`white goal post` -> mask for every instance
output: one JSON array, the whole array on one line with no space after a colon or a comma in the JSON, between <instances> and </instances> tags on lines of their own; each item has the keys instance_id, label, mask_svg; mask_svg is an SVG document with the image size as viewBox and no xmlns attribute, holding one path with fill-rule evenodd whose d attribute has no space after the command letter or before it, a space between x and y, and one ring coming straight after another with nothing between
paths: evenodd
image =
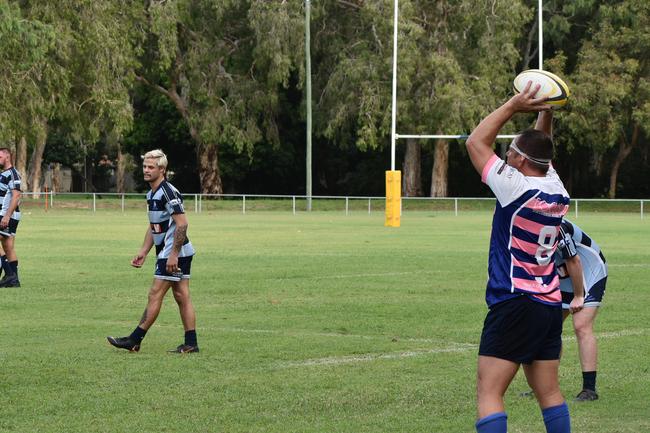
<instances>
[{"instance_id":1,"label":"white goal post","mask_svg":"<svg viewBox=\"0 0 650 433\"><path fill-rule=\"evenodd\" d=\"M399 0L394 0L393 45L393 59L391 117L391 165L390 172L386 171L386 226L400 227L400 212L397 207L402 198L394 194L401 194L401 186L397 187L395 183L401 184L401 173L395 170L395 155L396 141L403 138L422 139L466 139L469 135L451 134L420 135L412 134L397 134L396 129L397 105L397 98L398 34ZM538 68L543 70L543 27L542 16L543 0L538 0ZM498 135L496 139L512 139L516 135Z\"/></svg>"}]
</instances>

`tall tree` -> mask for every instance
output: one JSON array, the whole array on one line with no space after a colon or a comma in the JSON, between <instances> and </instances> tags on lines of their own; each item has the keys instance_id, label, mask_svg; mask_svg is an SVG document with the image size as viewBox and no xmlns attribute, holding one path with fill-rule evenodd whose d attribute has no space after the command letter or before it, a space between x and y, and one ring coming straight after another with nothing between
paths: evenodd
<instances>
[{"instance_id":1,"label":"tall tree","mask_svg":"<svg viewBox=\"0 0 650 433\"><path fill-rule=\"evenodd\" d=\"M278 87L288 86L289 76L301 59L301 31L303 27L301 5L296 2L269 2L257 0L179 0L162 2L147 1L147 15L148 47L138 79L143 83L155 89L170 99L187 124L191 136L195 142L202 193L223 193L223 188L219 166L219 146L232 146L239 151L251 154L253 146L262 141L277 143L279 139L275 117L278 107Z\"/></svg>"},{"instance_id":2,"label":"tall tree","mask_svg":"<svg viewBox=\"0 0 650 433\"><path fill-rule=\"evenodd\" d=\"M619 171L624 161L639 143L644 133L647 137L650 132L650 47L650 4L643 0L625 0L613 5L603 5L600 10L600 22L593 36L581 49L576 70L572 76L574 95L567 118L567 123L575 136L595 153L603 155L608 149L616 149L610 172L608 196L615 199Z\"/></svg>"},{"instance_id":3,"label":"tall tree","mask_svg":"<svg viewBox=\"0 0 650 433\"><path fill-rule=\"evenodd\" d=\"M518 36L520 23L530 19L532 12L521 3L503 0L479 2L467 0L436 2L405 0L400 3L400 22L398 48L398 133L429 134L433 132L466 132L504 96L519 56L514 44ZM332 28L331 32L317 32L317 37L325 38L345 24L349 26L323 42L325 52L334 55L337 60L321 84L321 107L328 116L323 129L329 138L341 140L347 131L352 130L358 146L363 149L384 146L389 142L391 65L392 1L384 0L373 2L336 2L323 9L322 28ZM434 144L434 168L432 172L432 195L442 196L447 194L448 141L440 140ZM419 166L420 143L407 143L404 171L415 169ZM405 191L418 191L419 186L409 182L417 182L418 176L405 172ZM341 18L341 11L350 17Z\"/></svg>"}]
</instances>

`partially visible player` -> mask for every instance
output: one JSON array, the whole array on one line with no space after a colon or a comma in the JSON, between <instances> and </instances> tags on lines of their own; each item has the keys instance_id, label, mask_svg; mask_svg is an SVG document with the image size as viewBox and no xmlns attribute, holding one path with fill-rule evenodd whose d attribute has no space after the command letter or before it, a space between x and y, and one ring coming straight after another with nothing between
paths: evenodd
<instances>
[{"instance_id":1,"label":"partially visible player","mask_svg":"<svg viewBox=\"0 0 650 433\"><path fill-rule=\"evenodd\" d=\"M128 337L107 337L110 344L116 347L134 352L139 351L142 340L155 321L160 311L164 297L171 286L175 300L178 305L185 332L184 343L169 352L178 353L194 353L199 352L195 327L195 311L190 298L189 283L192 258L195 252L187 236L188 223L184 210L182 197L178 190L166 180L167 156L160 150L152 150L143 156L143 170L144 180L150 184L151 189L147 194L148 211L150 224L146 231L142 247L131 262L132 267L141 268L151 248L155 245L157 257L153 282L149 292L147 305L139 324Z\"/></svg>"},{"instance_id":2,"label":"partially visible player","mask_svg":"<svg viewBox=\"0 0 650 433\"><path fill-rule=\"evenodd\" d=\"M558 250L555 256L555 261L560 280L560 286L563 302L563 316L564 320L571 312L578 345L583 379L583 390L576 396L575 401L593 401L599 398L596 389L597 363L597 342L593 329L595 319L605 291L608 272L606 260L598 244L575 224L565 218L561 226Z\"/></svg>"},{"instance_id":3,"label":"partially visible player","mask_svg":"<svg viewBox=\"0 0 650 433\"><path fill-rule=\"evenodd\" d=\"M21 216L19 205L21 196L21 177L17 170L13 167L11 150L7 148L0 148L0 165L2 169L0 176L0 240L4 253L0 258L5 275L0 282L0 287L20 287L20 283L18 275L18 258L15 249L15 237L17 229Z\"/></svg>"},{"instance_id":4,"label":"partially visible player","mask_svg":"<svg viewBox=\"0 0 650 433\"><path fill-rule=\"evenodd\" d=\"M571 429L568 406L559 389L558 369L561 350L562 312L558 278L553 261L561 222L568 209L569 197L561 181L550 165L553 153L552 130L552 113L544 98L535 98L539 85L532 87L530 81L525 89L487 116L473 131L466 143L471 162L497 198L491 233L486 299L489 309L485 320L480 342L477 373L478 419L475 426L478 433L507 433L507 423L503 397L521 364L539 403L548 433L569 433ZM515 113L539 112L535 129L523 131L512 142L505 162L495 154L492 147L499 131Z\"/></svg>"}]
</instances>

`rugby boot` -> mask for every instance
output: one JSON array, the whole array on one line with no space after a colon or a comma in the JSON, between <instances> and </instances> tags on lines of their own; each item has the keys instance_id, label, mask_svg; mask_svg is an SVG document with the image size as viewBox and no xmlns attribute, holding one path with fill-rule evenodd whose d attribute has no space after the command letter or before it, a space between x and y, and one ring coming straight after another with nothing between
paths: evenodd
<instances>
[{"instance_id":1,"label":"rugby boot","mask_svg":"<svg viewBox=\"0 0 650 433\"><path fill-rule=\"evenodd\" d=\"M599 397L596 391L588 389L584 389L576 396L577 397L573 400L577 402L592 401L598 400Z\"/></svg>"},{"instance_id":2,"label":"rugby boot","mask_svg":"<svg viewBox=\"0 0 650 433\"><path fill-rule=\"evenodd\" d=\"M0 280L0 287L20 287L20 282L18 279L17 275L13 274L11 275L5 275L5 277Z\"/></svg>"},{"instance_id":3,"label":"rugby boot","mask_svg":"<svg viewBox=\"0 0 650 433\"><path fill-rule=\"evenodd\" d=\"M197 346L189 345L185 344L180 344L177 348L167 351L170 353L177 353L181 354L186 353L198 353L199 351L199 347Z\"/></svg>"},{"instance_id":4,"label":"rugby boot","mask_svg":"<svg viewBox=\"0 0 650 433\"><path fill-rule=\"evenodd\" d=\"M115 347L127 350L131 352L138 352L140 348L140 344L135 342L136 341L128 337L116 337L108 336L107 339L110 344Z\"/></svg>"}]
</instances>

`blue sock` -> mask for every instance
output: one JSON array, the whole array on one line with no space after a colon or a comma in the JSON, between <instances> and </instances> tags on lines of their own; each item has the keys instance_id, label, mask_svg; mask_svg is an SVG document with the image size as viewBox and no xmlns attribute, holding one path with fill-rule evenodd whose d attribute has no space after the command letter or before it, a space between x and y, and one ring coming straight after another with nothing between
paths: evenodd
<instances>
[{"instance_id":1,"label":"blue sock","mask_svg":"<svg viewBox=\"0 0 650 433\"><path fill-rule=\"evenodd\" d=\"M567 404L565 402L560 405L546 408L542 410L542 413L547 433L571 433L570 416Z\"/></svg>"},{"instance_id":2,"label":"blue sock","mask_svg":"<svg viewBox=\"0 0 650 433\"><path fill-rule=\"evenodd\" d=\"M504 412L499 412L487 416L477 421L475 425L477 433L507 433L507 414Z\"/></svg>"},{"instance_id":3,"label":"blue sock","mask_svg":"<svg viewBox=\"0 0 650 433\"><path fill-rule=\"evenodd\" d=\"M7 259L6 260L6 256L2 256L1 259L1 264L2 268L4 271L6 276L12 275L13 274L12 269Z\"/></svg>"},{"instance_id":4,"label":"blue sock","mask_svg":"<svg viewBox=\"0 0 650 433\"><path fill-rule=\"evenodd\" d=\"M197 339L196 331L194 330L189 330L191 331L186 331L184 337L184 344L194 346L198 346Z\"/></svg>"},{"instance_id":5,"label":"blue sock","mask_svg":"<svg viewBox=\"0 0 650 433\"><path fill-rule=\"evenodd\" d=\"M138 344L141 343L147 332L147 330L145 330L138 326L135 329L130 336L130 338L137 342Z\"/></svg>"}]
</instances>

